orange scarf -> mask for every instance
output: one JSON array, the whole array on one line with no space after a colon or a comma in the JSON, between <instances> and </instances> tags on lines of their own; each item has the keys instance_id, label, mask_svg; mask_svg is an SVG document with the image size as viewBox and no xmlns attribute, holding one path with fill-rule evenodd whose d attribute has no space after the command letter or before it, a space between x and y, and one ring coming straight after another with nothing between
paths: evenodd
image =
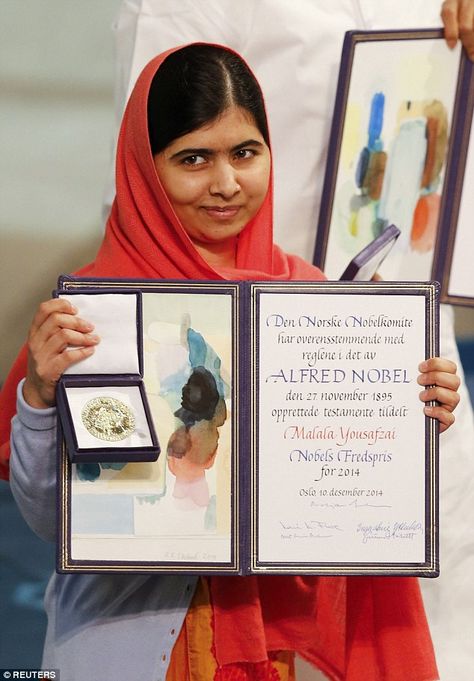
<instances>
[{"instance_id":1,"label":"orange scarf","mask_svg":"<svg viewBox=\"0 0 474 681\"><path fill-rule=\"evenodd\" d=\"M211 599L213 604L216 659L221 666L240 661L256 662L267 658L267 650L295 649L336 681L432 681L438 678L430 637L416 578L332 578L271 576L267 577L211 577L210 582ZM125 111L118 144L116 172L117 196L107 223L104 239L94 262L77 273L84 276L131 278L277 280L322 280L322 272L297 257L286 255L272 241L272 182L260 210L239 236L235 269L215 271L197 252L174 212L157 176L148 139L147 116L147 98L153 75L172 50L155 58L146 66L138 80ZM15 409L15 388L26 371L26 352L23 348L6 382L1 399L1 433L3 472L7 472L10 421Z\"/></svg>"}]
</instances>

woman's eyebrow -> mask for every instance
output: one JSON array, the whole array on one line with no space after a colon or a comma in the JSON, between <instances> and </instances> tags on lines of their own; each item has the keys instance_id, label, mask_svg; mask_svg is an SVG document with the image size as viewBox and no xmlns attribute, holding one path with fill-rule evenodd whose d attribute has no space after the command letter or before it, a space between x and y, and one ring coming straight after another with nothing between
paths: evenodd
<instances>
[{"instance_id":1,"label":"woman's eyebrow","mask_svg":"<svg viewBox=\"0 0 474 681\"><path fill-rule=\"evenodd\" d=\"M204 148L185 148L174 153L170 158L170 161L184 156L203 155L209 156L216 153L216 149ZM235 152L247 147L251 146L258 147L264 147L263 143L257 140L253 139L248 139L234 146L230 150L231 152Z\"/></svg>"},{"instance_id":2,"label":"woman's eyebrow","mask_svg":"<svg viewBox=\"0 0 474 681\"><path fill-rule=\"evenodd\" d=\"M233 147L232 147L231 151L238 151L249 146L253 146L262 147L265 145L257 140L253 139L249 139L245 141Z\"/></svg>"},{"instance_id":3,"label":"woman's eyebrow","mask_svg":"<svg viewBox=\"0 0 474 681\"><path fill-rule=\"evenodd\" d=\"M207 148L186 148L176 152L170 156L171 160L182 156L205 155L209 155L215 153L214 150Z\"/></svg>"}]
</instances>

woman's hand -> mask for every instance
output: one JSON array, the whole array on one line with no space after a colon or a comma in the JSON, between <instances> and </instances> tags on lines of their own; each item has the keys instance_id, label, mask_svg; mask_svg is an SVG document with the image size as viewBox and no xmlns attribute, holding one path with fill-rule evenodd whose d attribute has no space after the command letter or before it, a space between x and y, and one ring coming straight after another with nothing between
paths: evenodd
<instances>
[{"instance_id":1,"label":"woman's hand","mask_svg":"<svg viewBox=\"0 0 474 681\"><path fill-rule=\"evenodd\" d=\"M458 39L460 39L470 59L474 61L474 0L446 0L442 3L441 16L444 26L445 40L450 47L454 47Z\"/></svg>"},{"instance_id":2,"label":"woman's hand","mask_svg":"<svg viewBox=\"0 0 474 681\"><path fill-rule=\"evenodd\" d=\"M57 381L68 367L93 354L95 345L99 342L99 337L91 333L94 325L76 316L77 310L67 299L57 298L43 303L39 306L30 328L28 338L28 366L26 379L23 388L23 395L26 402L34 408L46 408L54 405Z\"/></svg>"},{"instance_id":3,"label":"woman's hand","mask_svg":"<svg viewBox=\"0 0 474 681\"><path fill-rule=\"evenodd\" d=\"M459 402L460 398L457 390L460 384L460 380L456 373L457 369L455 362L445 359L437 357L426 360L419 365L420 374L417 380L420 385L425 386L425 388L420 394L420 399L424 402L434 401L438 403L434 406L425 406L424 413L428 416L438 419L440 426L440 432L444 431L454 423L455 419L453 412Z\"/></svg>"}]
</instances>

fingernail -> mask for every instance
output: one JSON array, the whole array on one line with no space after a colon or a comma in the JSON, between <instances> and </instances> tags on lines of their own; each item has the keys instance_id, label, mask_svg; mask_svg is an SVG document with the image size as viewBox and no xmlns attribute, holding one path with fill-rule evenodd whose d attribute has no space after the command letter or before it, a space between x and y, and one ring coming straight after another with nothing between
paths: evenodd
<instances>
[{"instance_id":1,"label":"fingernail","mask_svg":"<svg viewBox=\"0 0 474 681\"><path fill-rule=\"evenodd\" d=\"M91 340L96 343L100 342L100 338L98 335L94 334L88 334L87 337Z\"/></svg>"},{"instance_id":2,"label":"fingernail","mask_svg":"<svg viewBox=\"0 0 474 681\"><path fill-rule=\"evenodd\" d=\"M426 361L424 361L420 363L418 368L420 371L424 371L427 370L428 366Z\"/></svg>"},{"instance_id":3,"label":"fingernail","mask_svg":"<svg viewBox=\"0 0 474 681\"><path fill-rule=\"evenodd\" d=\"M424 413L429 416L433 414L434 410L433 411L433 407L429 406L426 406L424 409Z\"/></svg>"},{"instance_id":4,"label":"fingernail","mask_svg":"<svg viewBox=\"0 0 474 681\"><path fill-rule=\"evenodd\" d=\"M76 307L71 303L70 304L71 310L73 314L77 314L78 312L78 308Z\"/></svg>"}]
</instances>

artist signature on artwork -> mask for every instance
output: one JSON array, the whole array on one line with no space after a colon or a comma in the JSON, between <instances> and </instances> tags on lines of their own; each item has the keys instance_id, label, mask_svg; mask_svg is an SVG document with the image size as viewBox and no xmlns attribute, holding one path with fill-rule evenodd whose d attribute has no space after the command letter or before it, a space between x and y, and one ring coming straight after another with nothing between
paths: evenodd
<instances>
[{"instance_id":1,"label":"artist signature on artwork","mask_svg":"<svg viewBox=\"0 0 474 681\"><path fill-rule=\"evenodd\" d=\"M164 560L169 561L177 560L178 561L193 561L195 562L205 560L216 560L217 556L213 553L208 552L204 551L166 551L164 555Z\"/></svg>"},{"instance_id":2,"label":"artist signature on artwork","mask_svg":"<svg viewBox=\"0 0 474 681\"><path fill-rule=\"evenodd\" d=\"M390 523L385 521L380 521L374 524L359 523L356 531L362 538L362 543L365 544L373 540L412 540L423 534L423 526L421 522L417 521L403 521Z\"/></svg>"},{"instance_id":3,"label":"artist signature on artwork","mask_svg":"<svg viewBox=\"0 0 474 681\"><path fill-rule=\"evenodd\" d=\"M281 539L312 539L329 538L340 532L345 531L340 526L334 523L321 520L310 519L312 520L307 520L292 522L279 520L282 532Z\"/></svg>"}]
</instances>

